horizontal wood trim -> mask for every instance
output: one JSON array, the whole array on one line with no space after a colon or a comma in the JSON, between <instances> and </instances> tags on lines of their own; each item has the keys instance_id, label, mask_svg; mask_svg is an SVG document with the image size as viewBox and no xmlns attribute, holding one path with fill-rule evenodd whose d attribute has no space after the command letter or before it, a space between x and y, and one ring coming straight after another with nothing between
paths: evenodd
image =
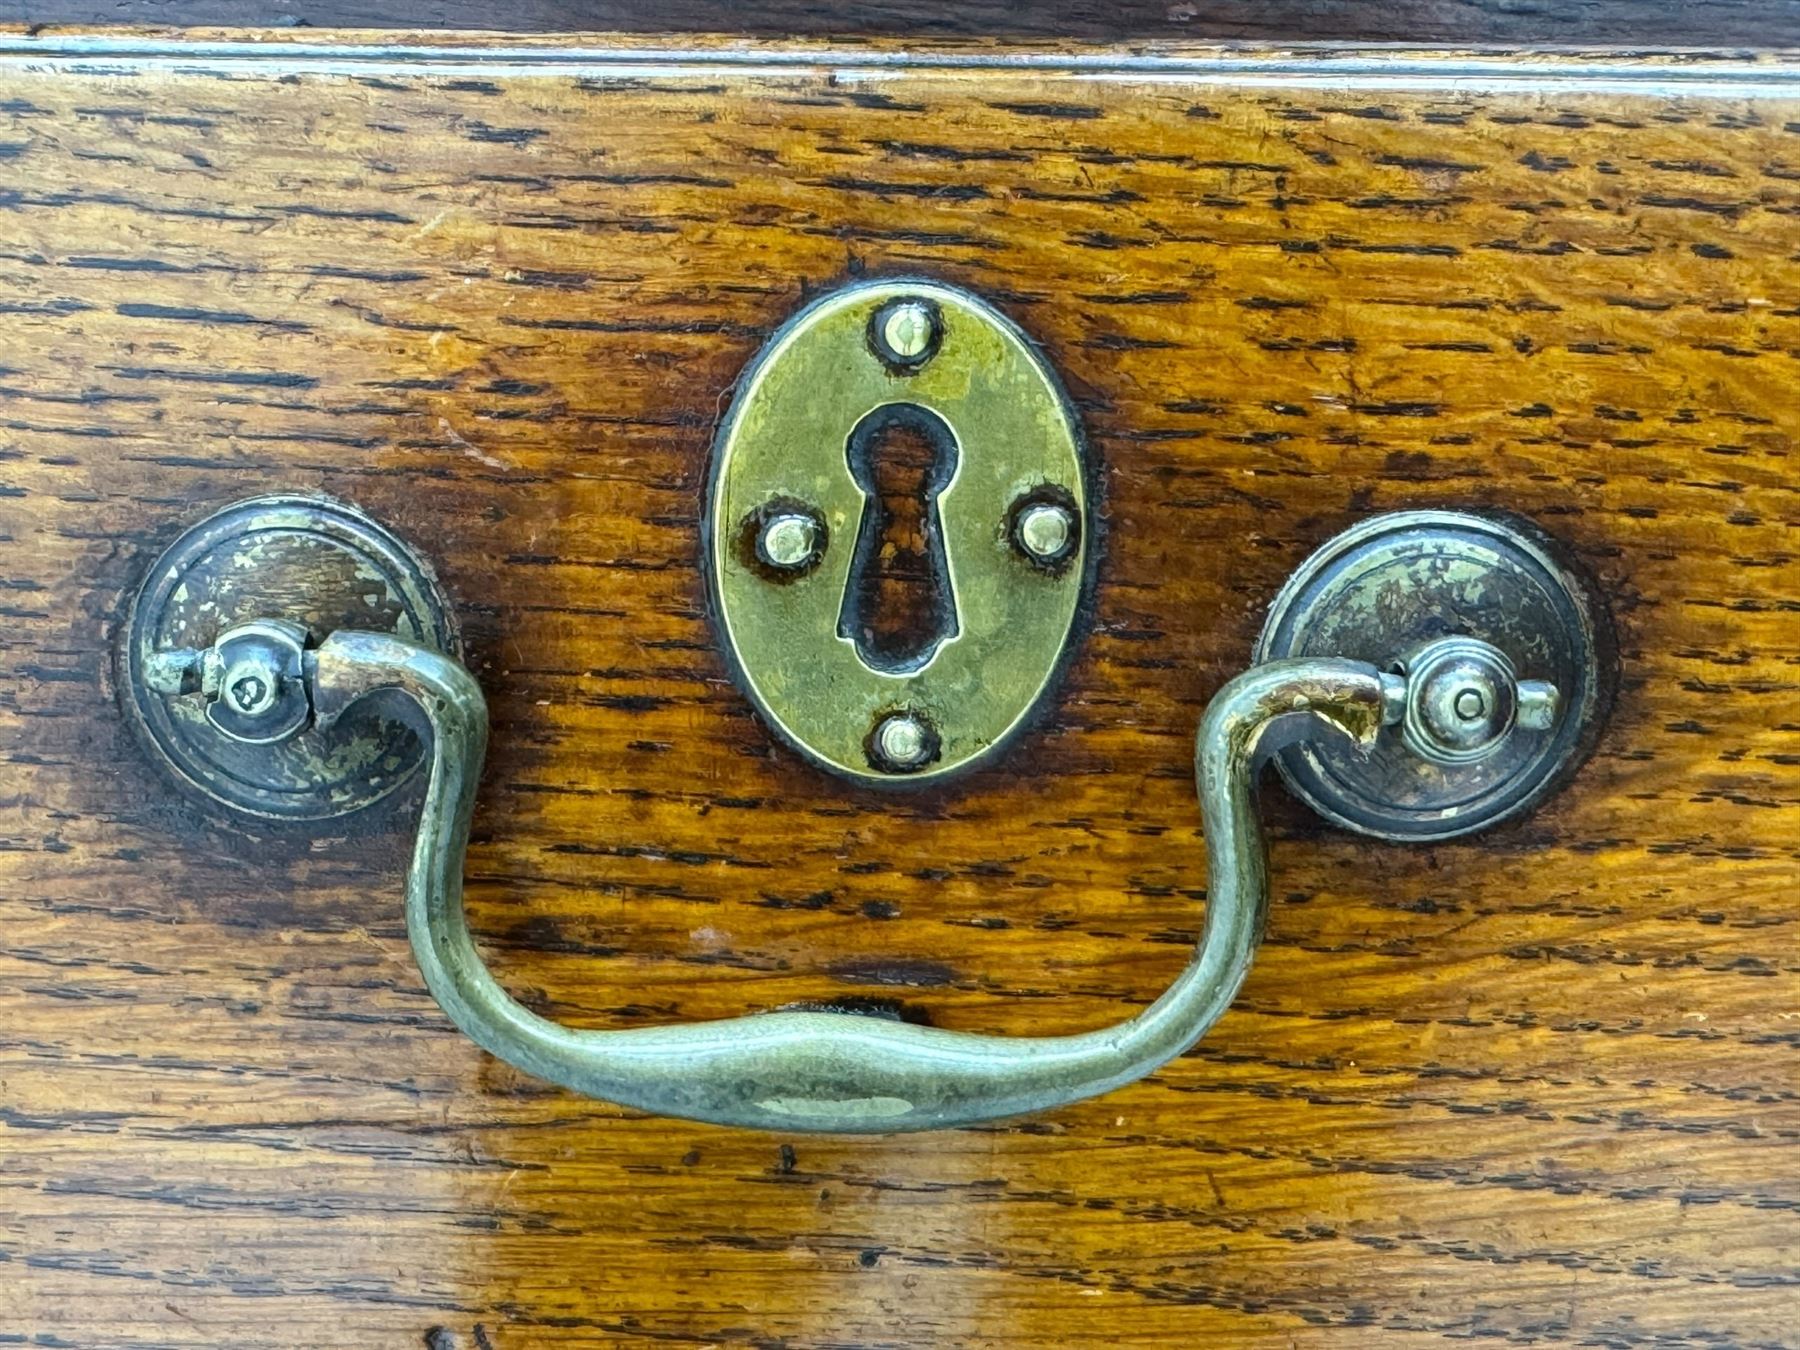
<instances>
[{"instance_id":1,"label":"horizontal wood trim","mask_svg":"<svg viewBox=\"0 0 1800 1350\"><path fill-rule=\"evenodd\" d=\"M656 82L680 82L703 70L750 76L803 73L845 80L888 72L1072 80L1119 80L1281 87L1291 83L1351 91L1381 80L1400 90L1441 92L1566 86L1592 93L1627 91L1650 97L1696 89L1721 97L1752 98L1800 83L1800 64L1781 51L1621 51L1554 48L1497 51L1414 45L1239 45L1165 41L1126 47L1101 42L1040 44L978 40L921 45L882 39L769 41L742 34L706 33L681 37L559 34L498 40L478 32L426 32L404 40L378 30L249 33L228 29L197 31L177 37L156 30L0 30L0 59L27 71L48 63L81 75L243 71L268 80L288 74L340 74L401 64L414 81L469 68L500 76L617 73Z\"/></svg>"},{"instance_id":2,"label":"horizontal wood trim","mask_svg":"<svg viewBox=\"0 0 1800 1350\"><path fill-rule=\"evenodd\" d=\"M1011 0L875 0L832 6L812 0L517 0L502 6L467 0L403 0L377 7L351 0L0 0L0 20L36 25L142 24L204 26L490 30L510 32L739 32L781 38L809 35L886 35L918 42L973 36L1015 39L1129 41L1160 38L1278 42L1373 42L1532 45L1548 43L1629 47L1800 45L1800 6L1789 0L1587 0L1580 4L1520 5L1514 0L1395 0L1380 4L1311 0L1208 0L1204 4L1157 0L1041 0L1027 5Z\"/></svg>"}]
</instances>

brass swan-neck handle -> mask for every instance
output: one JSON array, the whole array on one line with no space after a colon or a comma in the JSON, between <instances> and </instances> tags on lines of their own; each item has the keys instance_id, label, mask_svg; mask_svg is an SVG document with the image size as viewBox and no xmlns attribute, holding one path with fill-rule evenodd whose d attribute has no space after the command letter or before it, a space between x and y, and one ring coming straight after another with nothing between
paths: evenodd
<instances>
[{"instance_id":1,"label":"brass swan-neck handle","mask_svg":"<svg viewBox=\"0 0 1800 1350\"><path fill-rule=\"evenodd\" d=\"M305 676L315 721L326 728L355 706L379 697L429 741L429 779L406 886L407 931L426 984L453 1022L485 1049L528 1073L592 1096L650 1112L742 1126L830 1132L880 1132L945 1127L1039 1111L1095 1095L1140 1078L1190 1047L1230 1005L1251 964L1267 910L1266 862L1253 794L1255 772L1277 728L1284 743L1314 736L1369 743L1393 713L1396 680L1363 663L1324 659L1282 660L1255 667L1229 682L1210 703L1199 729L1194 760L1208 857L1208 901L1202 935L1189 965L1162 996L1135 1017L1102 1030L1062 1036L1011 1037L970 1034L841 1012L783 1011L712 1022L600 1031L570 1029L528 1011L496 982L474 944L462 906L463 865L487 734L486 705L474 677L454 658L390 635L339 630L305 656Z\"/></svg>"},{"instance_id":2,"label":"brass swan-neck handle","mask_svg":"<svg viewBox=\"0 0 1800 1350\"><path fill-rule=\"evenodd\" d=\"M305 627L275 618L237 624L205 648L141 645L135 689L140 705L199 693L210 701L165 721L165 742L180 750L202 731L237 750L272 756L314 730L329 738L352 708L382 706L417 729L428 758L428 783L405 889L409 939L427 985L453 1022L484 1048L530 1074L624 1106L718 1123L819 1132L883 1132L952 1126L1054 1108L1139 1079L1188 1049L1226 1011L1249 970L1267 913L1267 864L1254 800L1257 768L1273 756L1293 790L1331 820L1382 838L1446 839L1518 814L1552 791L1577 762L1599 701L1595 629L1577 589L1525 527L1452 512L1403 512L1357 524L1309 558L1273 602L1255 663L1214 695L1197 728L1194 769L1207 856L1208 896L1202 933L1188 966L1151 1006L1103 1030L1056 1036L983 1036L838 1011L792 1009L712 1022L607 1030L573 1030L532 1013L500 987L475 946L462 905L464 861L488 731L486 704L475 678L450 654L391 634L340 627L313 649ZM1342 650L1385 652L1386 666L1340 657ZM280 512L324 511L317 503L282 501ZM1518 659L1554 680L1518 678ZM317 773L318 756L282 771Z\"/></svg>"}]
</instances>

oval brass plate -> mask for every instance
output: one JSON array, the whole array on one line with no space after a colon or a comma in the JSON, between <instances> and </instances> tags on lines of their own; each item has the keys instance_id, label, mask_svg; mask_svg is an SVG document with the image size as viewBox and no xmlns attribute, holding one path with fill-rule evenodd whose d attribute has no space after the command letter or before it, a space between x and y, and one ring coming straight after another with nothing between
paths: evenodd
<instances>
[{"instance_id":1,"label":"oval brass plate","mask_svg":"<svg viewBox=\"0 0 1800 1350\"><path fill-rule=\"evenodd\" d=\"M864 783L940 779L988 757L1024 724L1058 676L1093 568L1087 473L1079 432L1055 376L1022 333L990 306L964 291L932 282L888 281L850 286L813 303L776 334L749 369L716 442L708 507L707 573L723 641L746 691L774 729L821 766ZM860 643L850 596L864 593L859 570L872 565L867 514L880 508L859 480L858 438L897 419L910 419L938 438L943 476L932 485L922 525L942 593L939 633L911 663L874 660Z\"/></svg>"}]
</instances>

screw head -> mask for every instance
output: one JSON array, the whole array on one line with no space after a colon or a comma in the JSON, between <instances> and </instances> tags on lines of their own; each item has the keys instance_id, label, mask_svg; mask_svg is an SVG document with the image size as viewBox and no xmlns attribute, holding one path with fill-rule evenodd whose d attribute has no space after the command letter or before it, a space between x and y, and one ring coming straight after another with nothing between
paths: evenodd
<instances>
[{"instance_id":1,"label":"screw head","mask_svg":"<svg viewBox=\"0 0 1800 1350\"><path fill-rule=\"evenodd\" d=\"M883 306L875 312L871 326L871 340L878 354L891 365L912 369L922 364L935 352L941 335L941 323L936 307L920 299L904 298Z\"/></svg>"},{"instance_id":2,"label":"screw head","mask_svg":"<svg viewBox=\"0 0 1800 1350\"><path fill-rule=\"evenodd\" d=\"M239 715L249 718L259 718L275 706L281 690L281 671L266 653L256 652L233 665L225 674L221 682L223 695Z\"/></svg>"},{"instance_id":3,"label":"screw head","mask_svg":"<svg viewBox=\"0 0 1800 1350\"><path fill-rule=\"evenodd\" d=\"M769 566L785 572L799 571L817 562L821 532L820 523L815 516L799 511L784 511L773 515L764 521L757 535L756 550L759 558Z\"/></svg>"},{"instance_id":4,"label":"screw head","mask_svg":"<svg viewBox=\"0 0 1800 1350\"><path fill-rule=\"evenodd\" d=\"M1015 499L1007 514L1007 536L1016 553L1041 570L1059 574L1076 552L1080 543L1081 521L1071 498L1062 488L1047 484Z\"/></svg>"},{"instance_id":5,"label":"screw head","mask_svg":"<svg viewBox=\"0 0 1800 1350\"><path fill-rule=\"evenodd\" d=\"M1024 552L1039 563L1054 563L1060 561L1072 551L1075 534L1074 514L1065 506L1051 501L1031 504L1017 514L1014 531L1015 544Z\"/></svg>"},{"instance_id":6,"label":"screw head","mask_svg":"<svg viewBox=\"0 0 1800 1350\"><path fill-rule=\"evenodd\" d=\"M209 700L204 714L214 728L232 740L247 744L271 744L289 739L306 728L311 719L311 702L304 666L307 631L299 625L279 620L256 620L236 627L221 635L214 647L201 655L201 691Z\"/></svg>"},{"instance_id":7,"label":"screw head","mask_svg":"<svg viewBox=\"0 0 1800 1350\"><path fill-rule=\"evenodd\" d=\"M1515 728L1518 712L1518 684L1511 662L1497 649L1474 638L1450 637L1430 643L1410 660L1404 732L1408 745L1423 758L1439 764L1467 763L1490 756Z\"/></svg>"},{"instance_id":8,"label":"screw head","mask_svg":"<svg viewBox=\"0 0 1800 1350\"><path fill-rule=\"evenodd\" d=\"M923 767L936 756L938 745L936 734L922 717L909 711L887 714L877 725L870 741L871 758L876 767L895 772L909 772Z\"/></svg>"}]
</instances>

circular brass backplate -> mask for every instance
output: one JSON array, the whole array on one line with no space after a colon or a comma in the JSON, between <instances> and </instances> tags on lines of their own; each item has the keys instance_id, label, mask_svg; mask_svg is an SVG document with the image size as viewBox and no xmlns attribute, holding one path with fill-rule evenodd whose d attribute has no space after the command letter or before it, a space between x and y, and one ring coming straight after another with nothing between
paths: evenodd
<instances>
[{"instance_id":1,"label":"circular brass backplate","mask_svg":"<svg viewBox=\"0 0 1800 1350\"><path fill-rule=\"evenodd\" d=\"M706 570L720 635L741 683L771 727L816 763L861 783L938 780L987 758L1024 724L1054 684L1063 666L1094 561L1087 467L1079 431L1056 377L1022 332L975 295L938 283L898 280L852 285L808 306L773 337L746 374L716 442L707 514ZM909 416L943 439L955 467L937 487L927 526L949 592L943 634L916 665L897 667L866 659L844 615L871 502L853 467L853 442L864 430Z\"/></svg>"},{"instance_id":2,"label":"circular brass backplate","mask_svg":"<svg viewBox=\"0 0 1800 1350\"><path fill-rule=\"evenodd\" d=\"M1515 729L1495 753L1463 763L1439 763L1415 753L1400 728L1389 728L1369 752L1340 743L1306 742L1281 750L1275 760L1290 789L1329 821L1381 838L1420 841L1462 836L1526 812L1565 779L1590 749L1610 660L1601 617L1577 577L1558 557L1551 541L1529 523L1510 518L1440 510L1415 510L1372 517L1328 541L1296 569L1271 606L1254 658L1259 661L1302 656L1339 656L1400 672L1410 657L1440 639L1462 635L1491 644L1508 658L1521 678L1553 682L1560 694L1560 711L1548 730Z\"/></svg>"},{"instance_id":3,"label":"circular brass backplate","mask_svg":"<svg viewBox=\"0 0 1800 1350\"><path fill-rule=\"evenodd\" d=\"M354 507L323 497L297 494L258 497L234 504L194 526L174 542L152 567L134 604L123 659L128 705L155 754L183 786L235 811L268 818L319 821L365 808L397 789L416 772L422 757L416 739L372 718L349 719L328 731L309 730L277 744L247 744L224 734L208 720L202 697L166 695L151 687L144 665L156 652L208 647L226 630L251 620L273 618L302 624L315 640L344 628L393 633L453 654L458 646L447 602L427 567L403 542Z\"/></svg>"}]
</instances>

